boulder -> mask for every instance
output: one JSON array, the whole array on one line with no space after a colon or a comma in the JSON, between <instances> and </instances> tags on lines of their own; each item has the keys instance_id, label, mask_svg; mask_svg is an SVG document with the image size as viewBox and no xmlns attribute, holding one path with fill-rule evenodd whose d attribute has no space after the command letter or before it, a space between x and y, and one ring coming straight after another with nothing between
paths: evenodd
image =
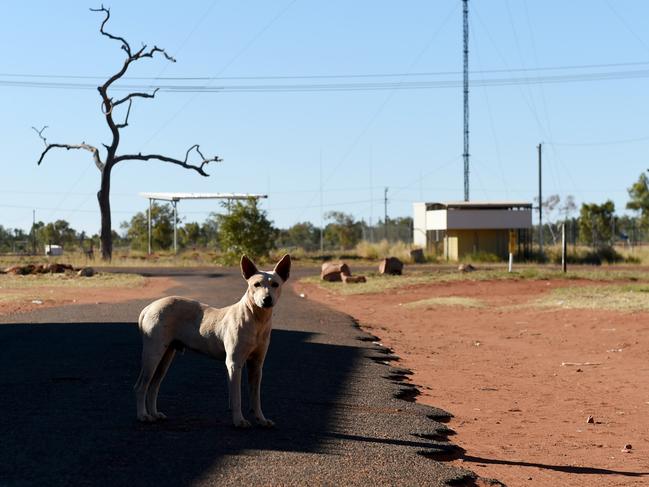
<instances>
[{"instance_id":1,"label":"boulder","mask_svg":"<svg viewBox=\"0 0 649 487\"><path fill-rule=\"evenodd\" d=\"M5 269L5 273L9 274L18 275L28 275L33 273L36 267L35 265L31 264L25 265L14 265L9 267Z\"/></svg>"},{"instance_id":2,"label":"boulder","mask_svg":"<svg viewBox=\"0 0 649 487\"><path fill-rule=\"evenodd\" d=\"M403 270L403 264L398 258L394 257L389 257L382 260L379 266L379 273L382 274L397 275L401 275Z\"/></svg>"},{"instance_id":3,"label":"boulder","mask_svg":"<svg viewBox=\"0 0 649 487\"><path fill-rule=\"evenodd\" d=\"M460 264L458 267L458 271L463 272L472 272L476 270L476 269L473 265L469 264Z\"/></svg>"},{"instance_id":4,"label":"boulder","mask_svg":"<svg viewBox=\"0 0 649 487\"><path fill-rule=\"evenodd\" d=\"M76 274L80 277L91 277L95 275L95 270L91 267L85 267L80 269Z\"/></svg>"},{"instance_id":5,"label":"boulder","mask_svg":"<svg viewBox=\"0 0 649 487\"><path fill-rule=\"evenodd\" d=\"M321 279L330 282L341 281L343 275L350 276L351 272L347 264L343 263L326 262L322 264L321 271Z\"/></svg>"},{"instance_id":6,"label":"boulder","mask_svg":"<svg viewBox=\"0 0 649 487\"><path fill-rule=\"evenodd\" d=\"M366 277L361 275L356 276L348 275L343 274L341 277L343 282L346 284L361 283L365 283L366 281Z\"/></svg>"},{"instance_id":7,"label":"boulder","mask_svg":"<svg viewBox=\"0 0 649 487\"><path fill-rule=\"evenodd\" d=\"M412 262L417 263L424 263L425 261L425 257L423 249L419 248L415 249L410 250L410 256L412 260Z\"/></svg>"},{"instance_id":8,"label":"boulder","mask_svg":"<svg viewBox=\"0 0 649 487\"><path fill-rule=\"evenodd\" d=\"M73 267L72 266L67 264L53 263L49 263L44 266L44 270L45 272L54 273L63 273L68 270L72 271Z\"/></svg>"}]
</instances>

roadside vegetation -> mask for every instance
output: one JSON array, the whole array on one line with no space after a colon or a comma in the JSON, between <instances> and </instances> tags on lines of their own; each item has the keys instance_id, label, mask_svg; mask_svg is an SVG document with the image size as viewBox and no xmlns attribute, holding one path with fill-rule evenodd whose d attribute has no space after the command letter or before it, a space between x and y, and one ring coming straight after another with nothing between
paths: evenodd
<instances>
[{"instance_id":1,"label":"roadside vegetation","mask_svg":"<svg viewBox=\"0 0 649 487\"><path fill-rule=\"evenodd\" d=\"M534 304L541 307L569 309L609 310L626 312L649 311L649 284L610 284L608 285L601 285L559 288L553 290L549 295L537 300Z\"/></svg>"},{"instance_id":2,"label":"roadside vegetation","mask_svg":"<svg viewBox=\"0 0 649 487\"><path fill-rule=\"evenodd\" d=\"M147 279L139 275L129 274L99 273L90 278L80 277L72 273L59 273L57 274L46 274L18 276L7 274L0 274L0 289L3 291L46 287L59 288L134 288L143 286Z\"/></svg>"},{"instance_id":3,"label":"roadside vegetation","mask_svg":"<svg viewBox=\"0 0 649 487\"><path fill-rule=\"evenodd\" d=\"M598 267L584 266L572 269L564 274L559 268L553 267L526 266L510 273L501 265L486 267L470 272L460 272L453 266L423 266L412 266L413 270L408 270L401 276L381 275L375 272L366 273L352 269L354 274L359 273L366 276L368 282L349 285L338 282L332 282L322 281L319 276L306 277L302 281L308 283L315 284L328 291L343 295L367 294L376 293L419 285L463 281L508 280L548 280L552 279L589 281L598 282L649 282L649 274L641 269L625 268L621 266L606 266Z\"/></svg>"},{"instance_id":4,"label":"roadside vegetation","mask_svg":"<svg viewBox=\"0 0 649 487\"><path fill-rule=\"evenodd\" d=\"M331 211L325 214L325 223L321 229L308 221L296 223L288 228L277 228L256 199L224 204L222 211L213 213L203 222L175 220L172 205L154 203L151 208L151 254L148 253L148 207L119 225L119 232L112 230L113 251L110 266L157 265L182 266L233 265L244 252L262 265L275 260L285 253L290 253L298 265L318 265L327 260L350 260L355 264L375 264L377 260L387 257L396 257L406 264L411 264L413 222L411 217L386 218L371 225L349 213ZM629 189L629 200L626 206L634 215L618 215L612 200L601 203L583 203L578 211L573 197L569 196L563 200L557 195L551 195L541 203L544 210L543 240L545 244L543 254L539 250L539 228L533 228L532 239L523 254L515 257L516 264L558 264L561 260L561 243L562 226L566 229L567 259L569 265L649 264L649 178L643 173ZM60 245L64 250L64 255L60 260L77 266L93 264L101 255L100 235L76 231L65 219L47 223L37 220L28 232L22 229L0 227L0 264L42 261L46 245ZM502 266L503 257L486 252L477 252L464 258L462 262ZM438 248L424 251L424 261L431 264L453 264L445 261ZM177 229L177 252L174 251L174 223Z\"/></svg>"}]
</instances>

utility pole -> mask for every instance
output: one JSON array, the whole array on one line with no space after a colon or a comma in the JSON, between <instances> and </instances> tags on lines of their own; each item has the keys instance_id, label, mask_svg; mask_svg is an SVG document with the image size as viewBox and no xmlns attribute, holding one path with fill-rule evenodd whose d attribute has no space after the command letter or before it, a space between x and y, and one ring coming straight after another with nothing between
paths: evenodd
<instances>
[{"instance_id":1,"label":"utility pole","mask_svg":"<svg viewBox=\"0 0 649 487\"><path fill-rule=\"evenodd\" d=\"M36 237L35 230L36 232L35 225L36 221L35 216L35 209L33 209L33 215L32 234L32 242L33 252L32 250L33 255L36 255Z\"/></svg>"},{"instance_id":2,"label":"utility pole","mask_svg":"<svg viewBox=\"0 0 649 487\"><path fill-rule=\"evenodd\" d=\"M539 238L540 254L543 255L543 234L542 211L543 202L542 197L542 143L539 143L537 147L538 151L538 180L539 188L538 195L539 207L538 205L539 213Z\"/></svg>"},{"instance_id":3,"label":"utility pole","mask_svg":"<svg viewBox=\"0 0 649 487\"><path fill-rule=\"evenodd\" d=\"M173 239L174 253L177 254L177 202L178 201L174 200L172 202L173 208L174 228ZM227 201L230 202L230 200Z\"/></svg>"},{"instance_id":4,"label":"utility pole","mask_svg":"<svg viewBox=\"0 0 649 487\"><path fill-rule=\"evenodd\" d=\"M369 172L369 179L370 201L370 206L369 229L369 239L372 244L374 242L373 221L373 177L372 170L373 160L373 156L371 146L370 149Z\"/></svg>"},{"instance_id":5,"label":"utility pole","mask_svg":"<svg viewBox=\"0 0 649 487\"><path fill-rule=\"evenodd\" d=\"M469 35L468 12L468 0L463 0L463 97L464 119L464 151L463 155L464 163L464 201L469 201L469 61L468 57L469 51Z\"/></svg>"},{"instance_id":6,"label":"utility pole","mask_svg":"<svg viewBox=\"0 0 649 487\"><path fill-rule=\"evenodd\" d=\"M388 237L388 215L387 208L388 200L387 195L388 191L388 187L385 187L384 194L384 237L387 241Z\"/></svg>"},{"instance_id":7,"label":"utility pole","mask_svg":"<svg viewBox=\"0 0 649 487\"><path fill-rule=\"evenodd\" d=\"M324 254L324 240L323 236L324 228L323 202L323 192L322 169L322 148L320 149L319 166L319 173L320 183L319 187L320 193L320 251L321 259Z\"/></svg>"},{"instance_id":8,"label":"utility pole","mask_svg":"<svg viewBox=\"0 0 649 487\"><path fill-rule=\"evenodd\" d=\"M152 255L152 200L153 199L149 198L148 222L148 255Z\"/></svg>"}]
</instances>

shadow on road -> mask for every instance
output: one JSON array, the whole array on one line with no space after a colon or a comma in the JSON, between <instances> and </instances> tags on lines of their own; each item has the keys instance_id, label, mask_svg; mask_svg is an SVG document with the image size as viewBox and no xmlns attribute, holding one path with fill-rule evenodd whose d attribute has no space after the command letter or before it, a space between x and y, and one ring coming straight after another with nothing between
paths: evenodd
<instances>
[{"instance_id":1,"label":"shadow on road","mask_svg":"<svg viewBox=\"0 0 649 487\"><path fill-rule=\"evenodd\" d=\"M222 456L258 450L276 450L314 452L327 451L326 442L336 418L333 402L340 399L355 363L362 355L362 349L308 342L311 333L273 330L272 344L264 371L263 400L265 414L278 424L278 429L239 431L230 426L227 404L225 369L222 364L191 353L177 356L161 389L158 407L170 418L163 423L144 425L136 422L133 386L139 370L140 338L134 323L100 323L66 324L51 323L40 325L8 324L0 327L0 429L0 485L122 485L188 485L207 471L215 472Z\"/></svg>"}]
</instances>

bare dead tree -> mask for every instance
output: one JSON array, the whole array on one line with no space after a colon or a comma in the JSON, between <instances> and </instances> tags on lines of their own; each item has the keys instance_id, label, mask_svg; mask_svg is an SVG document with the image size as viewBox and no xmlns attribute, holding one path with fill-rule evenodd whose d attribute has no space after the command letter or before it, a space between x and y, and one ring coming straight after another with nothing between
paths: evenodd
<instances>
[{"instance_id":1,"label":"bare dead tree","mask_svg":"<svg viewBox=\"0 0 649 487\"><path fill-rule=\"evenodd\" d=\"M111 144L102 144L106 150L103 161L98 148L84 142L77 144L48 143L44 133L46 126L39 130L32 127L46 146L37 162L39 166L47 154L51 149L85 150L90 152L101 175L100 188L97 195L101 216L101 251L103 260L110 261L112 257L112 234L110 200L110 180L113 167L120 162L130 160L145 161L156 160L175 164L194 171L203 176L208 176L204 169L208 163L222 161L218 156L207 158L202 153L198 144L193 145L186 152L183 160L158 154L117 154L120 138L120 130L128 126L132 103L135 98L154 98L158 88L149 93L143 92L132 92L121 98L115 99L109 94L109 90L114 83L123 77L134 62L159 55L171 62L176 62L165 50L156 46L149 48L145 45L134 52L126 39L111 34L104 29L110 17L110 10L102 6L98 9L90 9L91 11L104 13L105 17L99 29L101 34L120 43L126 57L120 69L103 84L97 88L101 98L101 109L112 135ZM122 122L114 121L115 110L126 105L126 112ZM191 163L190 157L195 152L201 160Z\"/></svg>"}]
</instances>

